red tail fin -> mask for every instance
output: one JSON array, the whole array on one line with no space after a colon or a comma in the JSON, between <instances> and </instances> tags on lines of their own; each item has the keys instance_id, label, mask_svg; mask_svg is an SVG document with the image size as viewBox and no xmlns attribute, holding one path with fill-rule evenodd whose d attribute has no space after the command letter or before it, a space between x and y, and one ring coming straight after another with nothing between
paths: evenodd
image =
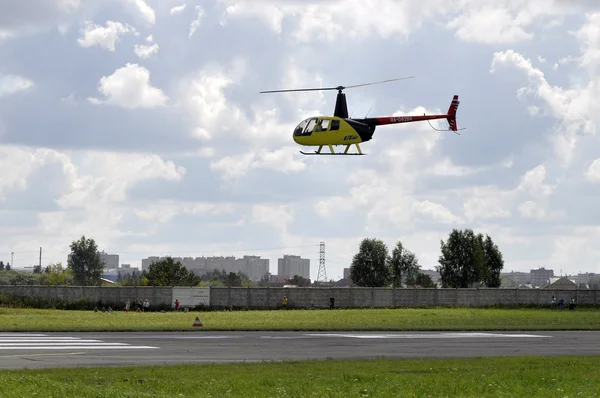
<instances>
[{"instance_id":1,"label":"red tail fin","mask_svg":"<svg viewBox=\"0 0 600 398\"><path fill-rule=\"evenodd\" d=\"M454 95L453 99L448 110L447 116L447 120L449 124L450 130L455 131L457 131L457 127L456 116L458 107L460 102L459 103L458 95Z\"/></svg>"}]
</instances>

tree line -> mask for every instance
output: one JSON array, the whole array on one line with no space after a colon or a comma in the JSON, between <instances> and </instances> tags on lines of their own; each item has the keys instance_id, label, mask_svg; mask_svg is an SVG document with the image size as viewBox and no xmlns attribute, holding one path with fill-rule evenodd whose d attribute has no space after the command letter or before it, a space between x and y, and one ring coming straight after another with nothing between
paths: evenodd
<instances>
[{"instance_id":1,"label":"tree line","mask_svg":"<svg viewBox=\"0 0 600 398\"><path fill-rule=\"evenodd\" d=\"M0 285L31 285L35 284L50 285L101 286L104 282L102 278L106 264L102 259L95 240L84 235L80 239L73 241L70 245L70 251L66 268L59 262L45 267L35 266L33 274L22 271L10 271L10 265L0 262L0 279ZM178 286L251 287L268 286L269 282L268 274L259 282L250 281L247 275L241 272L235 273L216 269L203 275L198 275L184 267L180 261L176 261L170 256L151 264L147 270L140 271L134 270L131 274L123 275L119 274L115 285L126 286ZM307 286L310 281L297 277L287 279L287 283Z\"/></svg>"},{"instance_id":2,"label":"tree line","mask_svg":"<svg viewBox=\"0 0 600 398\"><path fill-rule=\"evenodd\" d=\"M500 287L500 273L504 266L503 256L498 247L489 235L476 234L470 229L461 230L453 229L446 241L441 240L441 254L435 269L440 274L442 288L495 287ZM365 238L360 243L358 252L354 255L350 269L350 277L354 285L362 287L399 287L403 285L418 285L424 287L434 287L435 285L429 276L421 272L421 266L416 255L405 247L401 241L397 242L390 256L387 246L382 240L374 238Z\"/></svg>"},{"instance_id":3,"label":"tree line","mask_svg":"<svg viewBox=\"0 0 600 398\"><path fill-rule=\"evenodd\" d=\"M484 286L489 287L500 287L500 273L504 265L502 254L489 235L475 234L471 229L461 230L453 229L446 241L441 240L441 252L436 269L440 274L442 287L459 288ZM435 285L429 276L423 273L416 255L405 247L399 240L390 254L384 242L378 239L365 238L360 244L358 252L354 255L350 269L350 277L354 285L366 287L400 287L404 285L418 285L424 287L434 287ZM8 277L7 284L33 284L99 286L103 284L102 276L105 265L94 239L83 237L70 243L70 251L66 269L61 263L51 264L43 269L36 267L33 276L11 270L7 265L0 276L0 284L3 284L3 275ZM150 265L147 270L119 277L118 284L124 286L226 286L234 287L268 286L268 274L259 282L251 282L245 274L215 270L200 276L189 270L169 256ZM286 283L301 286L310 286L310 281L296 276L286 280Z\"/></svg>"}]
</instances>

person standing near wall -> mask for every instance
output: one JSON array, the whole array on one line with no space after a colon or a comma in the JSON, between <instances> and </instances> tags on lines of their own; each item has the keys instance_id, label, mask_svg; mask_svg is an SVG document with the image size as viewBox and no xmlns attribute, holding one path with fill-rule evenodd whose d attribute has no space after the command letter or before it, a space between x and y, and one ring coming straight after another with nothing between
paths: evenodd
<instances>
[{"instance_id":1,"label":"person standing near wall","mask_svg":"<svg viewBox=\"0 0 600 398\"><path fill-rule=\"evenodd\" d=\"M178 310L180 303L178 299L176 299L175 302L175 311L179 311Z\"/></svg>"}]
</instances>

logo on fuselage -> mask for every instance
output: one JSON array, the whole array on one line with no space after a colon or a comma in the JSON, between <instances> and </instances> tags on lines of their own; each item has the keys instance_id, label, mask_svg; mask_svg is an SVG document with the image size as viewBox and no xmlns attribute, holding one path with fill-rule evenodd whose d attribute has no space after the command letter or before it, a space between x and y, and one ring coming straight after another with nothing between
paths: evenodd
<instances>
[{"instance_id":1,"label":"logo on fuselage","mask_svg":"<svg viewBox=\"0 0 600 398\"><path fill-rule=\"evenodd\" d=\"M356 139L360 138L356 135L348 135L344 137L344 140L350 140Z\"/></svg>"}]
</instances>

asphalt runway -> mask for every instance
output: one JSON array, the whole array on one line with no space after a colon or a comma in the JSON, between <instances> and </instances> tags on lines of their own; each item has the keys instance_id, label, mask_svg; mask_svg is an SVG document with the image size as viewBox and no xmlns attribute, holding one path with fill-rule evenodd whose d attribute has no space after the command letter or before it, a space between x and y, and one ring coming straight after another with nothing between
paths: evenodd
<instances>
[{"instance_id":1,"label":"asphalt runway","mask_svg":"<svg viewBox=\"0 0 600 398\"><path fill-rule=\"evenodd\" d=\"M406 332L379 333L375 332L219 332L196 331L175 333L163 332L56 333L0 333L0 369L12 369L91 366L129 366L297 360L336 358L344 359L453 357L506 356L600 355L600 331L520 332Z\"/></svg>"}]
</instances>

